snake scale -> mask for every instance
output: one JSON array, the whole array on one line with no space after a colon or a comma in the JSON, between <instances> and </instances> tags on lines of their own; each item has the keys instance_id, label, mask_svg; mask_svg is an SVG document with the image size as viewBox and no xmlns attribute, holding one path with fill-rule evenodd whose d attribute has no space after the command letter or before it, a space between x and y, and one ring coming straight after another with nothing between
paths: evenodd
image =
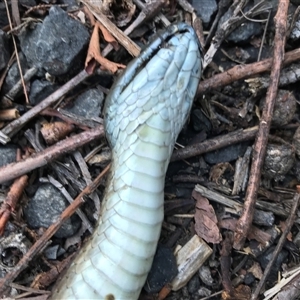
<instances>
[{"instance_id":1,"label":"snake scale","mask_svg":"<svg viewBox=\"0 0 300 300\"><path fill-rule=\"evenodd\" d=\"M197 37L191 27L183 23L179 23L170 26L152 42L140 56L132 61L113 85L106 99L104 111L106 135L112 150L112 165L102 206L100 219L93 235L80 252L58 285L52 292L52 299L104 299L108 300L137 299L146 280L155 253L163 219L164 185L166 172L176 139L188 117L201 75L201 52Z\"/></svg>"}]
</instances>

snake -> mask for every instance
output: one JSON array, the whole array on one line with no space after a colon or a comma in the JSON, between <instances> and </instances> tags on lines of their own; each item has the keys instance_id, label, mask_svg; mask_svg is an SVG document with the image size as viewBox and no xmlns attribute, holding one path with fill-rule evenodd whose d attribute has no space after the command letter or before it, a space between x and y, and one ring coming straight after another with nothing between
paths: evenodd
<instances>
[{"instance_id":1,"label":"snake","mask_svg":"<svg viewBox=\"0 0 300 300\"><path fill-rule=\"evenodd\" d=\"M138 298L152 264L159 238L163 220L164 188L166 172L176 140L189 115L201 76L202 66L202 54L200 44L193 28L185 23L176 23L171 25L154 39L142 53L130 62L125 70L112 86L106 98L104 110L104 121L106 136L112 152L112 160L102 204L100 217L94 232L52 292L51 299L91 299L112 300L127 299L133 300Z\"/></svg>"}]
</instances>

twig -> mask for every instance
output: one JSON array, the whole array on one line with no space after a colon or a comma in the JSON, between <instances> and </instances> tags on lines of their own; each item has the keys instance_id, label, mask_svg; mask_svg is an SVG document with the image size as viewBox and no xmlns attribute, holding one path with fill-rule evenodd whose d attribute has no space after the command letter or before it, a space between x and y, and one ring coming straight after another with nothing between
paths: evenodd
<instances>
[{"instance_id":1,"label":"twig","mask_svg":"<svg viewBox=\"0 0 300 300\"><path fill-rule=\"evenodd\" d=\"M222 247L220 251L220 262L222 278L222 284L224 289L224 293L230 298L235 295L234 294L234 288L230 279L231 277L230 267L231 263L231 253L232 249L233 237L231 232L226 232L225 234L225 238L222 243Z\"/></svg>"},{"instance_id":2,"label":"twig","mask_svg":"<svg viewBox=\"0 0 300 300\"><path fill-rule=\"evenodd\" d=\"M289 1L285 0L281 0L278 5L278 10L275 19L275 23L276 29L275 36L273 60L273 67L270 75L272 79L266 97L266 103L263 110L258 132L254 146L253 155L253 159L250 171L248 187L245 198L243 213L239 220L235 231L234 244L234 249L241 249L243 246L248 232L252 222L255 204L260 181L261 171L266 151L273 110L277 91L281 68L283 63L285 42L287 13Z\"/></svg>"},{"instance_id":3,"label":"twig","mask_svg":"<svg viewBox=\"0 0 300 300\"><path fill-rule=\"evenodd\" d=\"M223 293L223 290L219 291L210 295L206 297L201 298L198 300L207 300L215 297L216 296L217 296Z\"/></svg>"},{"instance_id":4,"label":"twig","mask_svg":"<svg viewBox=\"0 0 300 300\"><path fill-rule=\"evenodd\" d=\"M81 153L78 150L74 152L73 155L79 166L83 177L87 185L91 183L92 181L92 177L88 169L88 167ZM91 197L94 202L95 208L96 208L94 214L96 220L100 213L100 200L98 195L96 192L89 196Z\"/></svg>"},{"instance_id":5,"label":"twig","mask_svg":"<svg viewBox=\"0 0 300 300\"><path fill-rule=\"evenodd\" d=\"M261 56L264 44L266 38L267 28L268 28L271 15L271 8L269 11L267 20L265 25L264 32L262 38L260 47L258 55L257 61L260 61L261 60Z\"/></svg>"},{"instance_id":6,"label":"twig","mask_svg":"<svg viewBox=\"0 0 300 300\"><path fill-rule=\"evenodd\" d=\"M18 178L16 178L11 186L10 191L9 191L5 200L2 204L0 208L0 235L4 235L3 234L5 230L5 227L12 213L15 212L16 205L20 198L24 190L27 185L28 180L28 176L27 175L23 175Z\"/></svg>"},{"instance_id":7,"label":"twig","mask_svg":"<svg viewBox=\"0 0 300 300\"><path fill-rule=\"evenodd\" d=\"M195 12L193 12L192 15L192 26L194 29L202 47L203 48L204 48L205 40L204 36L202 20L199 18Z\"/></svg>"},{"instance_id":8,"label":"twig","mask_svg":"<svg viewBox=\"0 0 300 300\"><path fill-rule=\"evenodd\" d=\"M20 74L21 82L22 80L23 89L26 101L26 103L30 103L29 102L28 96L25 83L23 76L22 69L19 56L18 54L18 50L16 42L14 35L12 35L12 39L16 55L17 63ZM8 4L6 0L4 0L7 14L8 22L9 20L9 24L11 31L13 28L13 27L10 15L10 11L8 7ZM18 23L17 25L19 25Z\"/></svg>"},{"instance_id":9,"label":"twig","mask_svg":"<svg viewBox=\"0 0 300 300\"><path fill-rule=\"evenodd\" d=\"M16 206L24 190L27 185L28 180L28 176L27 175L23 175L23 176L16 178L12 184L8 193L0 208L0 235L3 235L7 223L12 213L16 212L15 211ZM18 162L21 158L21 150L19 149L18 148L16 158Z\"/></svg>"},{"instance_id":10,"label":"twig","mask_svg":"<svg viewBox=\"0 0 300 300\"><path fill-rule=\"evenodd\" d=\"M278 243L273 253L273 255L266 268L265 269L264 273L253 294L252 295L251 300L255 300L258 298L260 291L264 284L268 275L269 275L270 271L282 248L286 240L286 238L290 231L294 223L294 221L298 207L299 204L300 194L297 192L294 197L293 202L294 202L288 218L286 223L286 227L280 238ZM287 0L282 0L285 1Z\"/></svg>"},{"instance_id":11,"label":"twig","mask_svg":"<svg viewBox=\"0 0 300 300\"><path fill-rule=\"evenodd\" d=\"M33 281L30 286L30 287L35 289L38 291L47 287L52 283L57 280L58 276L62 273L63 273L66 268L70 266L70 265L77 253L75 251L63 260L51 267L49 271L38 274ZM11 287L15 287L17 289L21 289L21 288L14 285L16 284L12 282ZM51 295L51 291L47 291L49 295L50 293ZM46 291L42 291L40 292L44 292ZM36 299L34 300L38 300L40 299Z\"/></svg>"},{"instance_id":12,"label":"twig","mask_svg":"<svg viewBox=\"0 0 300 300\"><path fill-rule=\"evenodd\" d=\"M236 81L252 76L265 72L269 70L273 67L273 58L268 59L255 63L244 65L239 65L232 68L222 73L216 75L206 80L200 82L198 87L197 94L202 94L207 91L215 89L229 84ZM283 64L286 65L291 63L300 59L300 49L296 49L285 54Z\"/></svg>"},{"instance_id":13,"label":"twig","mask_svg":"<svg viewBox=\"0 0 300 300\"><path fill-rule=\"evenodd\" d=\"M22 90L23 86L23 84L28 83L32 78L38 71L39 70L35 67L33 67L26 71L26 72L22 78L23 78L21 81L21 79L16 83L14 85L11 89L11 90L6 93L1 99L1 101L5 101L10 100L14 101L19 92Z\"/></svg>"},{"instance_id":14,"label":"twig","mask_svg":"<svg viewBox=\"0 0 300 300\"><path fill-rule=\"evenodd\" d=\"M64 154L74 150L100 137L104 136L104 131L103 126L99 126L88 131L75 135L57 143L41 152L35 154L22 161L9 164L5 166L0 168L0 183L8 181L25 174L37 168L45 165L51 161Z\"/></svg>"},{"instance_id":15,"label":"twig","mask_svg":"<svg viewBox=\"0 0 300 300\"><path fill-rule=\"evenodd\" d=\"M22 258L14 268L12 272L8 273L4 278L0 279L0 295L4 292L7 286L11 284L20 273L22 271L27 267L32 258L42 250L44 246L47 242L57 231L61 226L62 223L66 220L79 208L81 204L85 202L84 197L95 191L102 179L109 169L111 165L108 165L97 177L94 181L83 190L76 198L73 203L64 210L59 219L48 228L42 236L30 249Z\"/></svg>"},{"instance_id":16,"label":"twig","mask_svg":"<svg viewBox=\"0 0 300 300\"><path fill-rule=\"evenodd\" d=\"M221 136L207 140L198 144L194 144L178 150L174 152L171 158L171 161L175 161L184 159L192 157L216 150L233 144L252 139L254 139L256 135L258 130L258 125L247 129L237 130Z\"/></svg>"}]
</instances>

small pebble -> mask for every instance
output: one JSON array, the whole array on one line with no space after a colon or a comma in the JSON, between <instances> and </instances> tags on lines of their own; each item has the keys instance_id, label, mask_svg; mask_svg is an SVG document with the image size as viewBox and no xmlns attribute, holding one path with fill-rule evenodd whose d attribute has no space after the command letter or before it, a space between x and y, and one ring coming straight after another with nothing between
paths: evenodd
<instances>
[{"instance_id":1,"label":"small pebble","mask_svg":"<svg viewBox=\"0 0 300 300\"><path fill-rule=\"evenodd\" d=\"M244 283L247 285L251 285L255 280L255 278L251 272L250 272L246 274L244 278Z\"/></svg>"},{"instance_id":2,"label":"small pebble","mask_svg":"<svg viewBox=\"0 0 300 300\"><path fill-rule=\"evenodd\" d=\"M269 143L267 147L266 155L264 163L262 172L267 178L271 179L275 179L275 181L283 180L285 174L293 167L295 160L295 152L294 147L288 144L273 144Z\"/></svg>"},{"instance_id":3,"label":"small pebble","mask_svg":"<svg viewBox=\"0 0 300 300\"><path fill-rule=\"evenodd\" d=\"M276 97L273 114L272 117L272 125L275 126L282 126L288 124L293 118L295 114L296 110L296 99L293 93L289 91L285 90L279 90ZM262 110L264 103L265 105L265 98L261 103L260 107Z\"/></svg>"},{"instance_id":4,"label":"small pebble","mask_svg":"<svg viewBox=\"0 0 300 300\"><path fill-rule=\"evenodd\" d=\"M293 138L293 145L294 145L297 156L300 157L300 126L299 126L296 131Z\"/></svg>"},{"instance_id":5,"label":"small pebble","mask_svg":"<svg viewBox=\"0 0 300 300\"><path fill-rule=\"evenodd\" d=\"M47 228L55 222L63 211L68 205L68 202L58 189L51 184L47 183L40 185L35 194L31 199L28 204L24 210L24 214L26 218L29 225L33 228L38 228L42 227ZM65 221L60 228L56 233L55 236L59 238L67 237L71 236L76 233L80 226L79 216L75 215Z\"/></svg>"},{"instance_id":6,"label":"small pebble","mask_svg":"<svg viewBox=\"0 0 300 300\"><path fill-rule=\"evenodd\" d=\"M271 268L270 275L268 276L268 280L272 283L274 283L276 281L278 272L281 268L282 264L286 259L288 256L288 251L287 251L283 249L279 254L276 260L273 264ZM265 269L267 265L271 259L274 253L275 247L276 246L272 246L264 253L259 257L258 256L258 260L262 268Z\"/></svg>"},{"instance_id":7,"label":"small pebble","mask_svg":"<svg viewBox=\"0 0 300 300\"><path fill-rule=\"evenodd\" d=\"M214 283L214 281L211 275L211 272L209 267L207 266L203 266L199 269L198 273L200 278L204 284L208 286L212 286Z\"/></svg>"},{"instance_id":8,"label":"small pebble","mask_svg":"<svg viewBox=\"0 0 300 300\"><path fill-rule=\"evenodd\" d=\"M193 294L197 292L197 291L200 287L200 280L198 276L193 276L189 282L188 283L188 290L190 294Z\"/></svg>"}]
</instances>

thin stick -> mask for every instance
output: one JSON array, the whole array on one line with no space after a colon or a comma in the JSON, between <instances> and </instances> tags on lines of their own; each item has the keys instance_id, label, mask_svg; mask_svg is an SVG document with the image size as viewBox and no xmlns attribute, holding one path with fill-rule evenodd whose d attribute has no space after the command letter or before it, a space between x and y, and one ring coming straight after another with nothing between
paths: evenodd
<instances>
[{"instance_id":1,"label":"thin stick","mask_svg":"<svg viewBox=\"0 0 300 300\"><path fill-rule=\"evenodd\" d=\"M253 218L255 204L260 182L261 171L265 156L267 146L268 138L277 91L280 73L284 57L284 52L286 32L287 14L289 2L288 0L280 0L277 13L275 17L275 25L276 29L275 36L273 60L273 65L270 77L272 78L266 97L266 103L263 110L258 132L254 146L252 163L250 173L247 191L246 193L243 212L237 224L235 232L234 243L234 248L238 250L242 248L251 225Z\"/></svg>"},{"instance_id":2,"label":"thin stick","mask_svg":"<svg viewBox=\"0 0 300 300\"><path fill-rule=\"evenodd\" d=\"M213 90L219 87L225 86L233 82L268 71L273 68L273 58L268 59L255 63L244 65L238 65L222 73L216 75L206 80L200 82L197 92L198 95L210 91L208 90ZM285 66L300 59L300 48L289 52L284 55L284 59L283 63Z\"/></svg>"},{"instance_id":3,"label":"thin stick","mask_svg":"<svg viewBox=\"0 0 300 300\"><path fill-rule=\"evenodd\" d=\"M257 134L258 130L258 125L247 129L237 130L224 135L209 139L200 143L194 144L181 149L176 150L173 154L171 158L171 162L174 161L186 159L198 155L216 150L233 144L252 139L254 139Z\"/></svg>"},{"instance_id":4,"label":"thin stick","mask_svg":"<svg viewBox=\"0 0 300 300\"><path fill-rule=\"evenodd\" d=\"M11 35L15 51L16 55L17 63L19 71L22 84L25 97L26 101L26 103L30 103L29 102L28 96L24 79L22 71L22 69L19 56L18 53L18 48L16 43L15 36L13 35ZM7 14L7 17L9 22L10 30L14 29L13 28L13 27L10 15L10 11L8 7L8 4L6 0L4 0Z\"/></svg>"},{"instance_id":5,"label":"thin stick","mask_svg":"<svg viewBox=\"0 0 300 300\"><path fill-rule=\"evenodd\" d=\"M104 131L103 126L100 126L65 139L48 148L43 151L37 153L21 161L9 164L5 166L0 168L0 183L8 181L21 176L37 168L45 165L51 161L62 155L78 148L104 135Z\"/></svg>"}]
</instances>

